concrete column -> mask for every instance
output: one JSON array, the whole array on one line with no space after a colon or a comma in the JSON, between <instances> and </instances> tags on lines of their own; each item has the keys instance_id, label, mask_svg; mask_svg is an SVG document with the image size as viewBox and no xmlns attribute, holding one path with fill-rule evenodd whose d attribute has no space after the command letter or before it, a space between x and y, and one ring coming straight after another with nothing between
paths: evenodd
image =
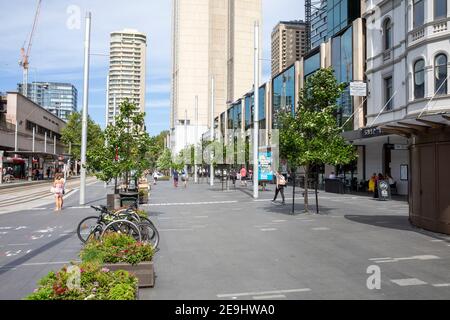
<instances>
[{"instance_id":1,"label":"concrete column","mask_svg":"<svg viewBox=\"0 0 450 320\"><path fill-rule=\"evenodd\" d=\"M31 156L29 156L28 174L28 181L32 181L32 177L33 161L33 157Z\"/></svg>"}]
</instances>

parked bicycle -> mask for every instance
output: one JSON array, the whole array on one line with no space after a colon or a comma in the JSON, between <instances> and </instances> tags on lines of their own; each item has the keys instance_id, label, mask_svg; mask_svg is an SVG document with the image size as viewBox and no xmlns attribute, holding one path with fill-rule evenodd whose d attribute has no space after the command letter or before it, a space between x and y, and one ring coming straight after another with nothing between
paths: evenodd
<instances>
[{"instance_id":1,"label":"parked bicycle","mask_svg":"<svg viewBox=\"0 0 450 320\"><path fill-rule=\"evenodd\" d=\"M117 232L130 235L138 241L150 243L156 249L159 243L159 232L151 221L147 218L139 215L135 206L124 208L114 212L109 210L104 206L90 206L101 214L98 216L90 216L82 220L77 227L77 233L80 240L84 243L91 239L101 239L104 234L110 232Z\"/></svg>"}]
</instances>

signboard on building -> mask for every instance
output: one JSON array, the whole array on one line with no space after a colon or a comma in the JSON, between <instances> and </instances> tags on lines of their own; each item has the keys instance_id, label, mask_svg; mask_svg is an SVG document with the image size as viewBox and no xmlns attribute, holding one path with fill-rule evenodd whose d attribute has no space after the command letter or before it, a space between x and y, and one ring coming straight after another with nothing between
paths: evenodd
<instances>
[{"instance_id":1,"label":"signboard on building","mask_svg":"<svg viewBox=\"0 0 450 320\"><path fill-rule=\"evenodd\" d=\"M367 84L363 82L350 82L350 94L351 96L355 96L366 97L367 95Z\"/></svg>"},{"instance_id":2,"label":"signboard on building","mask_svg":"<svg viewBox=\"0 0 450 320\"><path fill-rule=\"evenodd\" d=\"M394 146L394 150L407 150L409 149L408 145L396 144Z\"/></svg>"},{"instance_id":3,"label":"signboard on building","mask_svg":"<svg viewBox=\"0 0 450 320\"><path fill-rule=\"evenodd\" d=\"M367 138L381 136L382 134L382 132L380 128L378 127L367 127L369 128L365 128L361 129L361 134L362 138Z\"/></svg>"},{"instance_id":4,"label":"signboard on building","mask_svg":"<svg viewBox=\"0 0 450 320\"><path fill-rule=\"evenodd\" d=\"M259 178L258 176L259 181L272 181L273 179L272 160L272 152L267 150L263 150L265 151L260 151L258 155L259 173Z\"/></svg>"}]
</instances>

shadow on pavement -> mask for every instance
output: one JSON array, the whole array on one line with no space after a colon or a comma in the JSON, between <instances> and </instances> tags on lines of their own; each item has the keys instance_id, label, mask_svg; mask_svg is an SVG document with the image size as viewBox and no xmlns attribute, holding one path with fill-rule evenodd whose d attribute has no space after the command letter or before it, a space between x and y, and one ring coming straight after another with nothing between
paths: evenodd
<instances>
[{"instance_id":1,"label":"shadow on pavement","mask_svg":"<svg viewBox=\"0 0 450 320\"><path fill-rule=\"evenodd\" d=\"M442 235L430 232L423 229L417 228L409 223L409 216L403 215L402 216L396 215L345 215L345 218L351 221L383 228L394 229L399 230L410 231L418 233L429 236L436 239L446 241L444 242L450 243L446 235Z\"/></svg>"},{"instance_id":2,"label":"shadow on pavement","mask_svg":"<svg viewBox=\"0 0 450 320\"><path fill-rule=\"evenodd\" d=\"M14 268L23 264L27 261L38 255L67 240L77 234L71 233L64 236L59 237L56 239L44 245L21 257L10 262L2 267L1 267L0 271L0 275L1 275L9 271L13 268Z\"/></svg>"},{"instance_id":3,"label":"shadow on pavement","mask_svg":"<svg viewBox=\"0 0 450 320\"><path fill-rule=\"evenodd\" d=\"M316 207L315 203L309 205L309 214L304 213L304 204L301 202L296 202L294 208L294 214L292 214L292 200L287 200L285 205L282 205L279 200L274 204L269 201L269 205L263 209L267 212L286 215L293 215L297 216L301 215L312 216L318 215L316 213ZM329 215L332 209L324 207L319 206L319 215Z\"/></svg>"}]
</instances>

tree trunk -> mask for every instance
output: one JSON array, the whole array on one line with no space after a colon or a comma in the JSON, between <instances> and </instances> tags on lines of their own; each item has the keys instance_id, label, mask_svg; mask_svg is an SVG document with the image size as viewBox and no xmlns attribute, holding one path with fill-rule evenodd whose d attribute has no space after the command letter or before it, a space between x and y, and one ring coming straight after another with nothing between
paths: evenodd
<instances>
[{"instance_id":1,"label":"tree trunk","mask_svg":"<svg viewBox=\"0 0 450 320\"><path fill-rule=\"evenodd\" d=\"M304 211L305 213L309 213L308 202L308 187L309 169L309 165L308 163L305 167L305 173L304 190Z\"/></svg>"},{"instance_id":2,"label":"tree trunk","mask_svg":"<svg viewBox=\"0 0 450 320\"><path fill-rule=\"evenodd\" d=\"M293 192L292 209L292 214L295 214L295 191L296 179L296 175L295 171L292 172L293 176Z\"/></svg>"},{"instance_id":3,"label":"tree trunk","mask_svg":"<svg viewBox=\"0 0 450 320\"><path fill-rule=\"evenodd\" d=\"M316 173L315 186L315 190L316 206L316 213L319 214L319 210L318 195L318 183L319 169L317 165L316 167Z\"/></svg>"}]
</instances>

